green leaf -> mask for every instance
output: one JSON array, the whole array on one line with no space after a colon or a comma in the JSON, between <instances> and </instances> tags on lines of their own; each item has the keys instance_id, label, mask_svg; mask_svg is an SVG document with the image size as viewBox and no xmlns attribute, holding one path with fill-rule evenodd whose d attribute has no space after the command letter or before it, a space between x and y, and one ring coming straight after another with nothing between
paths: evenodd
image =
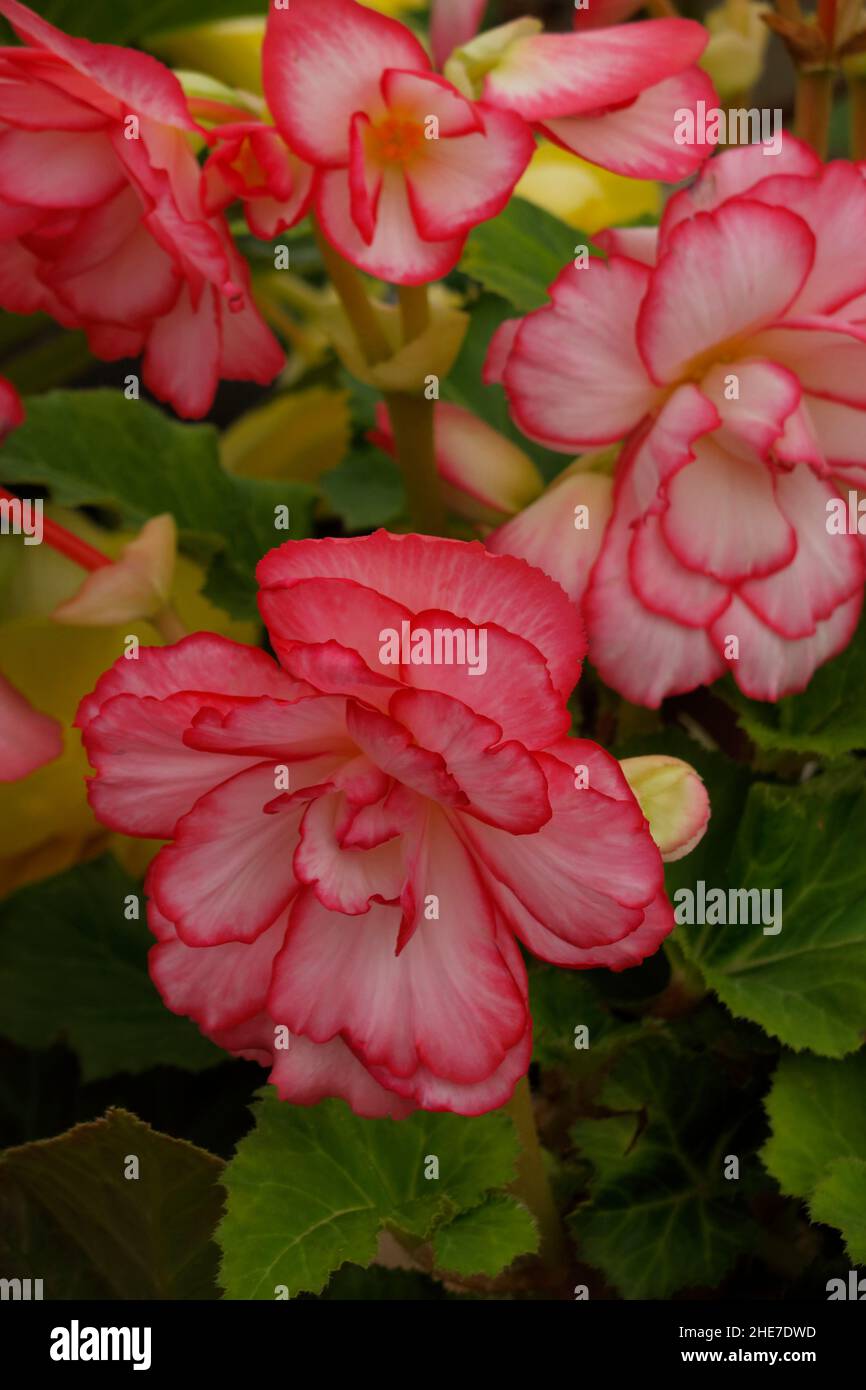
<instances>
[{"instance_id":1,"label":"green leaf","mask_svg":"<svg viewBox=\"0 0 866 1390\"><path fill-rule=\"evenodd\" d=\"M760 1154L764 1164L786 1195L805 1197L815 1189L834 1160L844 1157L861 1158L866 1152L866 1052L861 1051L839 1062L803 1055L785 1055L780 1061L765 1106L773 1132Z\"/></svg>"},{"instance_id":2,"label":"green leaf","mask_svg":"<svg viewBox=\"0 0 866 1390\"><path fill-rule=\"evenodd\" d=\"M679 885L694 890L702 877L707 888L777 890L782 893L782 928L778 934L765 934L761 923L678 926L674 937L732 1013L755 1022L795 1050L803 1049L838 1058L860 1046L866 1014L866 861L862 847L863 824L866 819L866 782L861 764L840 766L796 787L754 783L749 792L730 855L723 854L713 863L683 861ZM687 905L676 890L675 911Z\"/></svg>"},{"instance_id":3,"label":"green leaf","mask_svg":"<svg viewBox=\"0 0 866 1390\"><path fill-rule=\"evenodd\" d=\"M605 1118L579 1120L573 1131L576 1144L595 1169L588 1202L571 1217L582 1258L599 1267L627 1299L665 1298L683 1288L716 1286L755 1237L755 1228L744 1210L742 1182L724 1177L725 1156L734 1153L745 1168L747 1160L741 1127L747 1113L718 1064L709 1057L681 1052L663 1038L646 1039L640 1046L627 1049L602 1087L598 1103L613 1112Z\"/></svg>"},{"instance_id":4,"label":"green leaf","mask_svg":"<svg viewBox=\"0 0 866 1390\"><path fill-rule=\"evenodd\" d=\"M459 268L489 290L501 295L519 312L528 312L548 302L547 290L565 266L573 264L577 246L587 246L591 254L599 255L585 235L543 209L520 198L512 198L503 212L473 229L467 241Z\"/></svg>"},{"instance_id":5,"label":"green leaf","mask_svg":"<svg viewBox=\"0 0 866 1390\"><path fill-rule=\"evenodd\" d=\"M120 5L113 0L35 0L30 7L64 31L96 41L126 44L161 29L222 18L265 13L268 0L149 0L147 5ZM3 32L10 32L1 21Z\"/></svg>"},{"instance_id":6,"label":"green leaf","mask_svg":"<svg viewBox=\"0 0 866 1390\"><path fill-rule=\"evenodd\" d=\"M529 973L530 996L534 1033L534 1058L543 1065L576 1067L583 1071L593 1071L608 1059L612 1048L622 1045L642 1033L641 1025L624 1023L615 1018L606 1006L590 976L593 972L577 972L534 964ZM586 1035L575 1031L583 1026L588 1030Z\"/></svg>"},{"instance_id":7,"label":"green leaf","mask_svg":"<svg viewBox=\"0 0 866 1390\"><path fill-rule=\"evenodd\" d=\"M497 1194L476 1207L460 1214L437 1231L432 1241L436 1266L443 1270L467 1276L480 1275L495 1276L510 1265L518 1256L538 1251L539 1237L535 1221L526 1207L514 1198Z\"/></svg>"},{"instance_id":8,"label":"green leaf","mask_svg":"<svg viewBox=\"0 0 866 1390\"><path fill-rule=\"evenodd\" d=\"M773 705L747 699L730 683L724 683L719 690L736 711L740 725L759 748L770 751L784 750L833 756L855 750L866 750L866 705L862 696L866 683L866 617L864 617L849 646L837 657L817 670L802 694L786 697Z\"/></svg>"},{"instance_id":9,"label":"green leaf","mask_svg":"<svg viewBox=\"0 0 866 1390\"><path fill-rule=\"evenodd\" d=\"M11 1277L44 1279L44 1299L89 1298L124 1299L215 1299L218 1250L211 1239L222 1207L221 1160L193 1145L157 1132L124 1110L109 1110L103 1119L77 1126L61 1136L7 1150L0 1158L0 1269ZM131 1157L138 1159L138 1177L131 1177Z\"/></svg>"},{"instance_id":10,"label":"green leaf","mask_svg":"<svg viewBox=\"0 0 866 1390\"><path fill-rule=\"evenodd\" d=\"M334 514L340 518L347 531L366 531L384 525L404 512L406 500L404 483L398 469L391 459L372 452L352 454L335 469L321 476L320 485L325 498Z\"/></svg>"},{"instance_id":11,"label":"green leaf","mask_svg":"<svg viewBox=\"0 0 866 1390\"><path fill-rule=\"evenodd\" d=\"M50 488L55 501L68 506L97 505L116 515L123 524L137 528L154 515L170 511L175 518L184 550L203 563L217 561L219 581L216 589L236 616L255 615L255 565L264 553L287 538L307 534L315 492L305 484L238 477L225 472L219 464L216 430L208 425L181 424L145 401L127 401L119 390L57 391L27 399L25 423L11 435L3 449L2 476L5 482L39 484ZM276 505L289 506L290 531L274 530Z\"/></svg>"},{"instance_id":12,"label":"green leaf","mask_svg":"<svg viewBox=\"0 0 866 1390\"><path fill-rule=\"evenodd\" d=\"M866 1088L866 1050L836 1061L804 1055L783 1055L764 1105L773 1131L760 1155L767 1169L778 1182L783 1193L807 1200L812 1220L841 1229L852 1262L866 1262L866 1106L862 1103Z\"/></svg>"},{"instance_id":13,"label":"green leaf","mask_svg":"<svg viewBox=\"0 0 866 1390\"><path fill-rule=\"evenodd\" d=\"M200 1034L193 1023L168 1011L147 975L147 955L153 941L144 921L126 920L124 912L126 896L137 895L143 912L141 888L109 855L17 892L0 905L0 1033L18 1044L43 1049L62 1036L78 1054L85 1082L124 1071L138 1073L163 1064L196 1071L222 1061L224 1055Z\"/></svg>"},{"instance_id":14,"label":"green leaf","mask_svg":"<svg viewBox=\"0 0 866 1390\"><path fill-rule=\"evenodd\" d=\"M286 1286L290 1294L322 1291L331 1273L346 1262L367 1266L374 1258L379 1232L387 1226L424 1241L437 1224L480 1202L489 1191L504 1187L514 1179L517 1141L513 1126L506 1116L495 1113L471 1119L444 1113L417 1112L404 1121L360 1119L341 1101L325 1101L312 1108L293 1107L278 1100L273 1092L264 1092L256 1107L256 1129L241 1141L224 1177L228 1193L226 1214L216 1236L223 1250L221 1282L229 1298L274 1299L277 1287ZM439 1160L439 1178L425 1178L431 1156Z\"/></svg>"},{"instance_id":15,"label":"green leaf","mask_svg":"<svg viewBox=\"0 0 866 1390\"><path fill-rule=\"evenodd\" d=\"M814 1191L809 1206L812 1220L841 1229L848 1254L854 1264L866 1264L866 1162L861 1158L840 1158L831 1163Z\"/></svg>"}]
</instances>

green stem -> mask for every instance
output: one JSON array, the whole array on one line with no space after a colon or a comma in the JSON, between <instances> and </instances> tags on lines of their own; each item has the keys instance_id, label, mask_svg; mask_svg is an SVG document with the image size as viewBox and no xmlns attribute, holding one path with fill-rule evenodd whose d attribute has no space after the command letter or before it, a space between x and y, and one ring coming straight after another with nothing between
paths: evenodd
<instances>
[{"instance_id":1,"label":"green stem","mask_svg":"<svg viewBox=\"0 0 866 1390\"><path fill-rule=\"evenodd\" d=\"M811 70L802 69L798 72L795 107L795 134L810 145L822 160L826 158L829 136L829 129L833 98L834 72L830 69Z\"/></svg>"},{"instance_id":2,"label":"green stem","mask_svg":"<svg viewBox=\"0 0 866 1390\"><path fill-rule=\"evenodd\" d=\"M423 334L429 325L429 298L426 284L417 286L401 286L398 291L400 303L404 342L408 343Z\"/></svg>"},{"instance_id":3,"label":"green stem","mask_svg":"<svg viewBox=\"0 0 866 1390\"><path fill-rule=\"evenodd\" d=\"M361 350L370 366L386 359L392 355L392 348L356 270L338 254L316 226L315 231L316 239L325 268L341 302Z\"/></svg>"},{"instance_id":4,"label":"green stem","mask_svg":"<svg viewBox=\"0 0 866 1390\"><path fill-rule=\"evenodd\" d=\"M388 392L385 397L393 432L398 463L404 476L410 522L414 529L423 533L438 535L447 534L446 518L435 460L433 403L420 394ZM360 349L371 367L393 355L393 350L355 269L332 248L317 227L316 238L324 264L350 322ZM399 294L404 342L411 342L425 331L429 324L429 304L426 286L400 287Z\"/></svg>"},{"instance_id":5,"label":"green stem","mask_svg":"<svg viewBox=\"0 0 866 1390\"><path fill-rule=\"evenodd\" d=\"M446 519L435 455L434 422L434 402L422 394L390 393L386 398L397 448L398 459L404 475L410 519L414 529L424 533L441 535L446 533ZM398 290L404 344L409 344L426 332L430 322L428 290L426 285L400 286Z\"/></svg>"},{"instance_id":6,"label":"green stem","mask_svg":"<svg viewBox=\"0 0 866 1390\"><path fill-rule=\"evenodd\" d=\"M504 1107L516 1126L521 1146L518 1162L518 1176L511 1190L531 1211L539 1227L540 1239L539 1256L548 1268L556 1272L565 1272L569 1263L569 1253L558 1211L552 1193L544 1162L544 1156L539 1140L528 1079L525 1075L519 1082L508 1104Z\"/></svg>"},{"instance_id":7,"label":"green stem","mask_svg":"<svg viewBox=\"0 0 866 1390\"><path fill-rule=\"evenodd\" d=\"M443 535L447 532L445 512L435 459L433 402L423 397L406 393L388 392L385 397L393 431L398 462L404 478L410 523L413 529L422 534Z\"/></svg>"},{"instance_id":8,"label":"green stem","mask_svg":"<svg viewBox=\"0 0 866 1390\"><path fill-rule=\"evenodd\" d=\"M662 946L672 971L667 986L654 1002L650 1011L654 1017L674 1018L690 1012L704 999L708 991L700 971L686 958L679 945L669 936Z\"/></svg>"}]
</instances>

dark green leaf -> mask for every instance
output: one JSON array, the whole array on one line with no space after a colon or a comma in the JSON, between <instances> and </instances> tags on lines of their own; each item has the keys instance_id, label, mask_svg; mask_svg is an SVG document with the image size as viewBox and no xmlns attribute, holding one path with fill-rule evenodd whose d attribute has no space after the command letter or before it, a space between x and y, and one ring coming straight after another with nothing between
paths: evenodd
<instances>
[{"instance_id":1,"label":"dark green leaf","mask_svg":"<svg viewBox=\"0 0 866 1390\"><path fill-rule=\"evenodd\" d=\"M346 530L352 532L369 530L384 525L400 515L405 507L405 488L399 470L391 460L373 452L359 452L348 457L335 469L323 475L320 480L321 489L333 513L341 519Z\"/></svg>"},{"instance_id":2,"label":"dark green leaf","mask_svg":"<svg viewBox=\"0 0 866 1390\"><path fill-rule=\"evenodd\" d=\"M148 0L147 5L119 4L113 0L33 0L31 8L66 32L96 41L126 44L163 29L211 20L267 12L267 0Z\"/></svg>"},{"instance_id":3,"label":"dark green leaf","mask_svg":"<svg viewBox=\"0 0 866 1390\"><path fill-rule=\"evenodd\" d=\"M588 1202L572 1217L580 1256L601 1269L627 1299L664 1298L685 1287L716 1286L756 1236L742 1198L743 1181L724 1177L726 1156L737 1156L744 1170L749 1160L742 1138L743 1108L718 1065L709 1058L680 1051L664 1039L648 1039L623 1053L601 1091L600 1103L612 1112L607 1118L581 1120L572 1132L579 1150L595 1169Z\"/></svg>"},{"instance_id":4,"label":"dark green leaf","mask_svg":"<svg viewBox=\"0 0 866 1390\"><path fill-rule=\"evenodd\" d=\"M89 1298L125 1299L204 1299L216 1297L217 1250L211 1239L222 1208L221 1161L188 1143L157 1132L124 1110L110 1110L102 1120L80 1125L58 1137L7 1150L0 1158L0 1269L11 1277L44 1279L44 1299Z\"/></svg>"},{"instance_id":5,"label":"dark green leaf","mask_svg":"<svg viewBox=\"0 0 866 1390\"><path fill-rule=\"evenodd\" d=\"M108 856L19 891L0 905L0 1033L21 1045L43 1049L62 1036L79 1055L84 1081L124 1071L138 1073L161 1064L196 1070L221 1062L223 1055L187 1020L169 1012L147 975L147 952L154 943L144 920L126 920L124 913L127 896L137 895L143 915L144 901L140 887Z\"/></svg>"},{"instance_id":6,"label":"dark green leaf","mask_svg":"<svg viewBox=\"0 0 866 1390\"><path fill-rule=\"evenodd\" d=\"M809 1206L812 1220L841 1229L849 1256L854 1264L866 1264L866 1160L859 1158L840 1158L831 1163L813 1193Z\"/></svg>"},{"instance_id":7,"label":"dark green leaf","mask_svg":"<svg viewBox=\"0 0 866 1390\"><path fill-rule=\"evenodd\" d=\"M842 1157L861 1157L866 1155L866 1052L861 1051L841 1061L836 1061L804 1055L785 1055L780 1062L765 1104L772 1131L761 1156L768 1170L776 1178L784 1194L804 1197L813 1191L833 1161Z\"/></svg>"},{"instance_id":8,"label":"dark green leaf","mask_svg":"<svg viewBox=\"0 0 866 1390\"><path fill-rule=\"evenodd\" d=\"M803 1055L785 1055L780 1062L764 1105L773 1131L760 1156L785 1194L807 1199L812 1220L841 1229L852 1262L866 1262L866 1104L866 1052L860 1051L839 1061Z\"/></svg>"},{"instance_id":9,"label":"dark green leaf","mask_svg":"<svg viewBox=\"0 0 866 1390\"><path fill-rule=\"evenodd\" d=\"M734 1014L752 1020L793 1048L838 1058L860 1046L866 1019L866 858L863 853L863 826L866 819L866 781L862 764L841 767L794 787L756 783L750 790L731 851L711 863L704 859L682 861L674 904L682 914L689 904L679 895L683 887L698 893L698 879L711 888L767 891L766 905L772 912L777 890L781 895L781 930L774 935L771 922L680 925L674 939L699 967L707 982Z\"/></svg>"},{"instance_id":10,"label":"dark green leaf","mask_svg":"<svg viewBox=\"0 0 866 1390\"><path fill-rule=\"evenodd\" d=\"M219 466L216 431L210 426L181 424L147 402L127 400L119 390L50 392L27 400L27 420L5 443L0 471L5 482L36 483L49 487L55 500L67 506L99 505L116 514L125 525L139 527L152 516L171 511L177 523L183 548L201 562L219 561L217 593L234 598L231 610L237 617L255 614L255 565L265 552L289 538L307 534L314 491L301 483L247 479L228 474ZM275 530L276 506L289 507L290 530Z\"/></svg>"},{"instance_id":11,"label":"dark green leaf","mask_svg":"<svg viewBox=\"0 0 866 1390\"><path fill-rule=\"evenodd\" d=\"M611 1049L641 1034L641 1025L621 1022L612 1015L599 994L592 976L596 972L578 972L538 965L529 971L531 1007L534 1030L534 1056L541 1064L577 1067L582 1071L594 1070L609 1057Z\"/></svg>"}]
</instances>

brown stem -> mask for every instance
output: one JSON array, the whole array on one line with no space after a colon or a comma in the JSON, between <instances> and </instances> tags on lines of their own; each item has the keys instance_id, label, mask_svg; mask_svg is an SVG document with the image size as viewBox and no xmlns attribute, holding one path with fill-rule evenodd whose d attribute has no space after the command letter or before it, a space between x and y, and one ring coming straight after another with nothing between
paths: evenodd
<instances>
[{"instance_id":1,"label":"brown stem","mask_svg":"<svg viewBox=\"0 0 866 1390\"><path fill-rule=\"evenodd\" d=\"M859 161L866 160L866 78L858 75L849 78L849 122L850 156L852 160Z\"/></svg>"},{"instance_id":2,"label":"brown stem","mask_svg":"<svg viewBox=\"0 0 866 1390\"><path fill-rule=\"evenodd\" d=\"M795 107L795 134L810 145L822 160L826 158L833 96L834 72L829 69L810 70L802 69L798 72Z\"/></svg>"}]
</instances>

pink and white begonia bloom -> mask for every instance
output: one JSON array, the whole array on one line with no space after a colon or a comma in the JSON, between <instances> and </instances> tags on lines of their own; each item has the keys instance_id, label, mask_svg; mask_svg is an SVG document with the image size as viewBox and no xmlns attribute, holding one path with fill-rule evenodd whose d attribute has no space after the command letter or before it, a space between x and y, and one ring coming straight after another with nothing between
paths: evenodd
<instances>
[{"instance_id":1,"label":"pink and white begonia bloom","mask_svg":"<svg viewBox=\"0 0 866 1390\"><path fill-rule=\"evenodd\" d=\"M318 168L314 205L323 233L342 255L368 273L399 284L425 283L445 275L456 265L470 229L503 209L535 148L531 133L518 116L471 101L433 71L424 48L405 25L348 0L295 0L287 10L270 10L263 52L264 91L276 124L297 156Z\"/></svg>"},{"instance_id":2,"label":"pink and white begonia bloom","mask_svg":"<svg viewBox=\"0 0 866 1390\"><path fill-rule=\"evenodd\" d=\"M301 220L309 210L313 198L314 169L294 155L278 131L272 126L260 121L248 120L225 123L215 128L208 137L213 150L205 165L203 191L205 209L209 215L221 212L236 200L242 201L247 222L254 235L265 240L271 240Z\"/></svg>"},{"instance_id":3,"label":"pink and white begonia bloom","mask_svg":"<svg viewBox=\"0 0 866 1390\"><path fill-rule=\"evenodd\" d=\"M544 33L541 21L530 17L513 20L462 42L444 63L444 73L466 96L524 119L537 132L587 160L626 176L677 182L695 171L712 151L706 143L678 144L674 137L678 113L697 110L698 101L712 109L717 99L711 79L696 65L708 42L708 32L696 21L677 18L655 19L609 28L620 16L606 8L596 27L581 23L582 11L574 11L575 33Z\"/></svg>"},{"instance_id":4,"label":"pink and white begonia bloom","mask_svg":"<svg viewBox=\"0 0 866 1390\"><path fill-rule=\"evenodd\" d=\"M193 122L179 81L155 59L141 52L69 37L15 0L0 0L0 10L25 45L0 50L0 305L16 313L47 312L66 327L85 329L93 353L108 361L143 355L142 378L152 393L188 418L208 412L221 377L269 384L283 365L282 351L252 303L247 265L234 247L222 217L204 215L201 200L201 173L188 138L204 134Z\"/></svg>"},{"instance_id":5,"label":"pink and white begonia bloom","mask_svg":"<svg viewBox=\"0 0 866 1390\"><path fill-rule=\"evenodd\" d=\"M81 705L77 719L95 774L89 785L91 805L102 822L124 833L167 840L148 872L149 922L159 942L151 954L152 975L169 1008L192 1017L217 1044L267 1065L281 1097L303 1104L341 1095L362 1115L403 1115L415 1107L477 1114L502 1105L528 1067L531 1045L526 976L518 940L543 959L571 968L627 968L654 952L672 927L659 850L618 762L592 742L570 737L566 700L579 674L584 643L572 603L550 578L515 557L490 555L480 544L382 532L356 539L288 542L259 563L260 606L277 659L204 632L115 664ZM286 1049L275 1039L287 1028L292 1040Z\"/></svg>"},{"instance_id":6,"label":"pink and white begonia bloom","mask_svg":"<svg viewBox=\"0 0 866 1390\"><path fill-rule=\"evenodd\" d=\"M866 181L861 167L842 161L824 166L806 146L788 137L778 158L766 159L760 146L730 150L710 163L695 184L670 200L657 237L650 229L602 235L609 261L563 272L550 290L551 304L498 332L491 349L487 377L504 381L516 422L531 436L568 452L624 440L616 472L613 512L583 597L591 658L606 681L633 701L651 706L729 671L746 695L768 701L804 689L816 667L846 647L857 623L863 600L864 555L855 527L838 535L828 519L866 479L866 260L860 231L866 219ZM566 547L546 555L519 543L510 548L531 555L579 597L562 573L572 565Z\"/></svg>"}]
</instances>

